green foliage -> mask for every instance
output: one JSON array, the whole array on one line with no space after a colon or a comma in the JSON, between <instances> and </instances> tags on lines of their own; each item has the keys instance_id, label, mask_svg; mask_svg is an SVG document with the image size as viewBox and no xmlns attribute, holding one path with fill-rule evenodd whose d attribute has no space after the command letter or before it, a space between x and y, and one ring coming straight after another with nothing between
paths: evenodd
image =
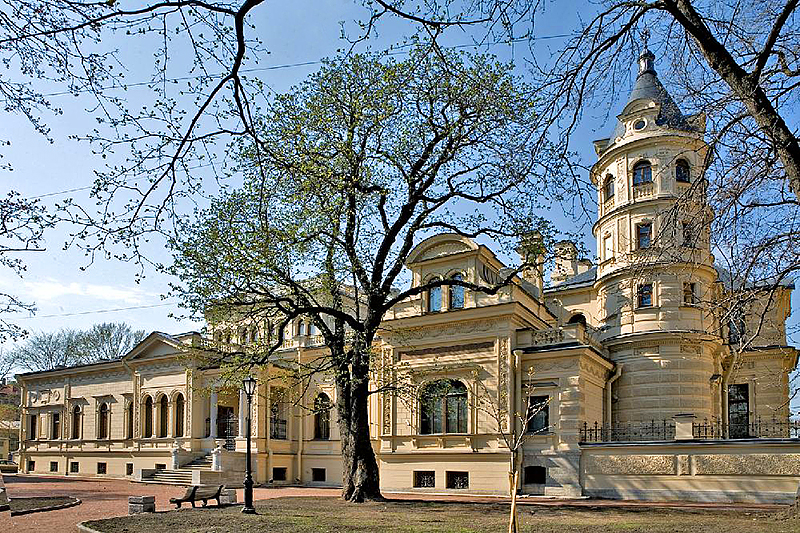
<instances>
[{"instance_id":1,"label":"green foliage","mask_svg":"<svg viewBox=\"0 0 800 533\"><path fill-rule=\"evenodd\" d=\"M367 318L375 325L393 300L389 293L401 277L404 262L415 243L435 232L450 231L473 237L487 237L513 250L522 232L544 226L536 213L550 177L545 145L539 140L532 89L513 76L510 67L487 56L471 56L449 52L439 55L419 47L403 61L377 54L343 56L325 61L322 68L288 93L276 96L268 110L257 121L256 142L240 144L238 155L245 185L218 197L172 244L176 259L171 271L183 280L176 288L188 307L213 319L220 315L262 313L269 307L282 316L308 314L333 319L329 309L343 309L342 292L352 302L364 297L368 312L356 317L355 304L343 320L356 331Z\"/></svg>"}]
</instances>

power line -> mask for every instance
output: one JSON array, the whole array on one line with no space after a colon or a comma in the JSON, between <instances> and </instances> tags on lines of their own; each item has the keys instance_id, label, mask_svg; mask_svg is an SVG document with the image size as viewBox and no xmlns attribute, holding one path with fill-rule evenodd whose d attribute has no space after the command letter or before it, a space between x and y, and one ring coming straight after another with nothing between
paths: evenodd
<instances>
[{"instance_id":1,"label":"power line","mask_svg":"<svg viewBox=\"0 0 800 533\"><path fill-rule=\"evenodd\" d=\"M65 190L46 193L34 196L26 197L27 199L32 200L72 193L92 189L95 185L89 185ZM212 166L216 163L211 162L186 168L186 170L193 170ZM143 178L140 176L134 176L118 183L127 183Z\"/></svg>"},{"instance_id":2,"label":"power line","mask_svg":"<svg viewBox=\"0 0 800 533\"><path fill-rule=\"evenodd\" d=\"M510 39L492 41L484 43L477 43L443 46L446 49L458 49L499 45L533 41L538 41L565 38L577 35L577 33L566 33L535 37L522 37ZM115 89L126 89L130 87L136 87L168 82L177 82L204 78L215 79L228 74L200 74L196 75L128 83L99 88L100 91ZM239 70L242 73L254 73L322 64L322 60L311 60L301 62L282 64L264 67L259 67ZM80 89L41 94L40 97L51 97L73 95L97 91L99 89ZM407 53L400 50L389 51L388 55L398 55ZM411 47L412 43L395 47L398 49ZM9 99L4 99L3 102L7 103Z\"/></svg>"},{"instance_id":3,"label":"power line","mask_svg":"<svg viewBox=\"0 0 800 533\"><path fill-rule=\"evenodd\" d=\"M155 308L170 306L174 306L175 302L166 303L134 306L127 307L87 311L70 313L32 316L9 319L14 321L21 320L68 317L107 313L131 310Z\"/></svg>"},{"instance_id":4,"label":"power line","mask_svg":"<svg viewBox=\"0 0 800 533\"><path fill-rule=\"evenodd\" d=\"M509 44L530 41L550 40L571 37L577 35L576 33L565 33L536 37L522 37L505 40L498 40L485 43L477 43L445 46L441 48L450 49L459 49L484 46L494 46L500 44ZM212 75L202 75L188 76L143 82L135 82L119 86L104 87L99 90L106 90L150 85L162 82L176 82L206 77L211 78L219 78L224 74L214 74ZM322 64L322 60L311 60L302 62L290 63L257 68L243 69L239 72L246 73L251 73ZM33 200L90 190L94 185L90 185L32 196L27 198ZM40 95L46 97L60 96L91 92L90 88L74 91L62 91ZM213 165L213 162L188 168L192 170ZM407 52L397 50L388 52L389 55L399 55ZM127 183L139 179L138 177L132 177L120 183ZM409 48L414 44L405 44L395 48Z\"/></svg>"}]
</instances>

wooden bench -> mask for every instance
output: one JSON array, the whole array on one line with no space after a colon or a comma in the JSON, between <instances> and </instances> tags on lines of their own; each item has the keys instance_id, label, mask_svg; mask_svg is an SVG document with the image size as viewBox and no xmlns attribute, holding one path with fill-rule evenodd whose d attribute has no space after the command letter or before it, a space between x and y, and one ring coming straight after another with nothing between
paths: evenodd
<instances>
[{"instance_id":1,"label":"wooden bench","mask_svg":"<svg viewBox=\"0 0 800 533\"><path fill-rule=\"evenodd\" d=\"M170 503L175 505L180 509L182 502L190 502L194 508L195 506L195 501L203 501L203 507L206 507L208 500L216 499L218 508L220 505L220 496L224 485L217 486L211 485L205 486L199 485L197 486L188 487L184 495L180 498L170 498Z\"/></svg>"}]
</instances>

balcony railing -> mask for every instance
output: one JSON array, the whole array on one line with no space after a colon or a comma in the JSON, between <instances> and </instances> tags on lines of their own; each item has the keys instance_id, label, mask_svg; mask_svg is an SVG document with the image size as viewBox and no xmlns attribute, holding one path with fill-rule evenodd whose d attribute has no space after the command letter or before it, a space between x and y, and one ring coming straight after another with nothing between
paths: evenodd
<instances>
[{"instance_id":1,"label":"balcony railing","mask_svg":"<svg viewBox=\"0 0 800 533\"><path fill-rule=\"evenodd\" d=\"M608 424L601 424L597 422L593 424L584 423L580 430L580 442L590 443L597 442L637 442L673 440L675 436L675 422L671 420L654 420L650 421Z\"/></svg>"},{"instance_id":2,"label":"balcony railing","mask_svg":"<svg viewBox=\"0 0 800 533\"><path fill-rule=\"evenodd\" d=\"M800 438L800 420L792 420L787 417L777 417L767 418L758 417L747 423L730 423L726 424L720 419L705 420L693 424L693 436L697 439L763 439L786 438Z\"/></svg>"},{"instance_id":3,"label":"balcony railing","mask_svg":"<svg viewBox=\"0 0 800 533\"><path fill-rule=\"evenodd\" d=\"M721 420L715 419L692 423L692 431L693 439L724 439L728 440L743 439L800 439L800 420L776 417L769 419L758 417L751 422L743 424L726 424ZM650 421L608 424L584 423L580 429L580 441L584 443L666 441L675 439L675 421L668 419L658 420L654 419Z\"/></svg>"}]
</instances>

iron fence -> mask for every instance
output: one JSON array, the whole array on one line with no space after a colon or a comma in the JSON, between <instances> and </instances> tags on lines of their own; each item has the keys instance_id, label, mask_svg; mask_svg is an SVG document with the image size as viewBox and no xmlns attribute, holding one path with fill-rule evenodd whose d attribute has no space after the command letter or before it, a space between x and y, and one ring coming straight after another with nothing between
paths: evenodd
<instances>
[{"instance_id":1,"label":"iron fence","mask_svg":"<svg viewBox=\"0 0 800 533\"><path fill-rule=\"evenodd\" d=\"M287 422L285 419L281 419L272 417L270 420L270 438L272 439L287 440Z\"/></svg>"},{"instance_id":2,"label":"iron fence","mask_svg":"<svg viewBox=\"0 0 800 533\"><path fill-rule=\"evenodd\" d=\"M675 439L675 422L671 420L653 420L649 421L607 424L601 424L597 422L593 424L584 423L580 430L580 442L634 442L671 440Z\"/></svg>"},{"instance_id":3,"label":"iron fence","mask_svg":"<svg viewBox=\"0 0 800 533\"><path fill-rule=\"evenodd\" d=\"M781 438L800 438L800 420L792 420L787 417L782 418L775 416L770 418L755 417L749 423L724 423L722 419L715 418L710 420L705 419L701 422L693 423L693 436L697 439L736 439Z\"/></svg>"}]
</instances>

